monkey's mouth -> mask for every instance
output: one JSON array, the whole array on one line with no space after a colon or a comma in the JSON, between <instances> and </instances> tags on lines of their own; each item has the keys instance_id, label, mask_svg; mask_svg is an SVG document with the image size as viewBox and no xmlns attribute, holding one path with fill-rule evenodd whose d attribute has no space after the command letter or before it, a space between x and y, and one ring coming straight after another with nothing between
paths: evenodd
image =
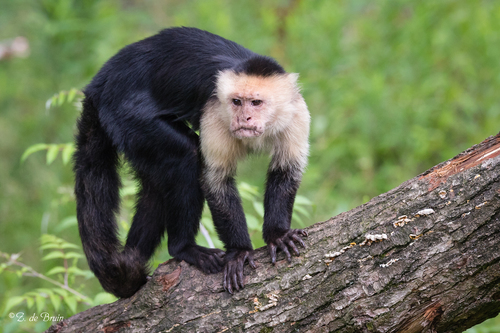
<instances>
[{"instance_id":1,"label":"monkey's mouth","mask_svg":"<svg viewBox=\"0 0 500 333\"><path fill-rule=\"evenodd\" d=\"M233 131L233 135L238 138L245 138L258 137L262 135L264 133L263 132L258 130L257 127L241 127Z\"/></svg>"}]
</instances>

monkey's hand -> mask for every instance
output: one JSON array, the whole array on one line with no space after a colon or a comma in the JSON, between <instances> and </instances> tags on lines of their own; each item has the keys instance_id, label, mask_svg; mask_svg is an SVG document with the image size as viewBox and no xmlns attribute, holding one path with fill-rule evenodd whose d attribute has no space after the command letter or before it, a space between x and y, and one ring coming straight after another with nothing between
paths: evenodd
<instances>
[{"instance_id":1,"label":"monkey's hand","mask_svg":"<svg viewBox=\"0 0 500 333\"><path fill-rule=\"evenodd\" d=\"M244 283L243 268L246 261L247 261L251 267L255 269L256 267L253 257L253 250L241 250L227 250L225 257L225 261L226 263L224 269L223 286L225 290L232 294L233 294L233 290L238 291L244 287Z\"/></svg>"},{"instance_id":2,"label":"monkey's hand","mask_svg":"<svg viewBox=\"0 0 500 333\"><path fill-rule=\"evenodd\" d=\"M293 250L294 254L298 256L300 254L294 242L298 243L305 248L305 244L300 236L304 236L307 237L308 235L307 231L300 229L289 229L283 236L277 237L273 240L268 242L268 250L271 257L271 261L273 265L276 263L277 249L282 250L285 254L287 258L288 262L291 262L291 255L289 249Z\"/></svg>"},{"instance_id":3,"label":"monkey's hand","mask_svg":"<svg viewBox=\"0 0 500 333\"><path fill-rule=\"evenodd\" d=\"M174 256L177 260L181 261L183 260L190 264L194 265L207 274L212 274L220 272L223 268L224 264L223 256L224 258L224 251L217 249L211 249L196 245L190 245L192 246L187 246L181 251L175 254Z\"/></svg>"}]
</instances>

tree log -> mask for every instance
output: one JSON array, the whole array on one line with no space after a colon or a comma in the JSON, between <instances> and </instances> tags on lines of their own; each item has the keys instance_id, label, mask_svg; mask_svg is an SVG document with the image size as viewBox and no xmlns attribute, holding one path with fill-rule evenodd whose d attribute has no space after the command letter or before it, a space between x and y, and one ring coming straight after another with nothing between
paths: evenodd
<instances>
[{"instance_id":1,"label":"tree log","mask_svg":"<svg viewBox=\"0 0 500 333\"><path fill-rule=\"evenodd\" d=\"M307 248L289 264L282 255L273 267L265 248L256 250L257 270L245 267L246 287L232 296L223 290L221 274L207 275L185 263L171 260L159 266L149 282L131 298L92 308L52 326L47 332L334 332L460 332L500 313L500 137L500 133L453 158L352 210L308 228Z\"/></svg>"}]
</instances>

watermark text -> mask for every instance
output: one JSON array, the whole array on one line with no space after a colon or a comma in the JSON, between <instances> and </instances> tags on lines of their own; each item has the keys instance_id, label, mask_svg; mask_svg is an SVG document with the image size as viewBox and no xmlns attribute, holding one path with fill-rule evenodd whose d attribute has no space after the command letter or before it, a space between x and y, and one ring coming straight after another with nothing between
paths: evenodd
<instances>
[{"instance_id":1,"label":"watermark text","mask_svg":"<svg viewBox=\"0 0 500 333\"><path fill-rule=\"evenodd\" d=\"M19 322L27 322L25 321L34 322L40 321L49 322L58 322L64 320L64 317L58 314L54 316L49 314L48 312L34 313L30 315L23 312L16 312L18 313L11 312L9 315L10 318L15 320Z\"/></svg>"}]
</instances>

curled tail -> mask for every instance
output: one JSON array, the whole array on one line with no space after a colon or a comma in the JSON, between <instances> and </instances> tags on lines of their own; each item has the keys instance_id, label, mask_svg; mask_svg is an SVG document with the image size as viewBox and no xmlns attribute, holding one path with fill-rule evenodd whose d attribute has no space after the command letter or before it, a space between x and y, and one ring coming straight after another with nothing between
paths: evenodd
<instances>
[{"instance_id":1,"label":"curled tail","mask_svg":"<svg viewBox=\"0 0 500 333\"><path fill-rule=\"evenodd\" d=\"M119 157L116 149L100 124L98 112L87 97L83 103L83 110L77 125L79 130L76 139L76 150L74 159L75 185L75 192L77 204L77 216L80 235L89 266L96 276L105 290L119 297L131 297L147 280L148 270L146 266L148 258L142 258L137 250L129 249L123 250L119 240L115 215L119 209L119 191L121 184L117 169L119 162Z\"/></svg>"}]
</instances>

